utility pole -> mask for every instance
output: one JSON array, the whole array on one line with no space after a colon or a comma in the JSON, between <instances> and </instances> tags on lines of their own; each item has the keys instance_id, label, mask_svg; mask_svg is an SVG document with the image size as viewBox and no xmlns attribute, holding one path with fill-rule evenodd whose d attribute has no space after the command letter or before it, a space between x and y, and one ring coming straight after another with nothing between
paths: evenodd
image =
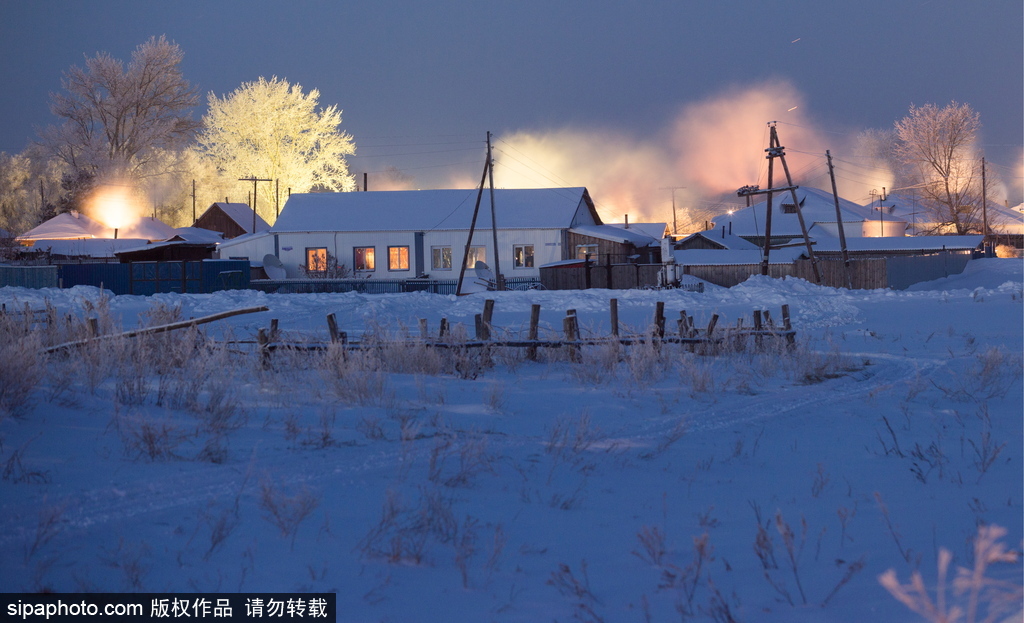
<instances>
[{"instance_id":1,"label":"utility pole","mask_svg":"<svg viewBox=\"0 0 1024 623\"><path fill-rule=\"evenodd\" d=\"M466 264L469 260L469 250L473 243L473 234L476 230L476 217L480 212L480 200L483 199L483 182L487 180L487 171L490 170L490 160L488 151L488 157L483 164L483 173L480 177L480 189L476 194L476 204L473 208L473 218L469 223L469 236L466 240L466 249L462 256L462 265L459 269L459 282L455 288L456 296L462 296L462 284L466 277Z\"/></svg>"},{"instance_id":2,"label":"utility pole","mask_svg":"<svg viewBox=\"0 0 1024 623\"><path fill-rule=\"evenodd\" d=\"M673 223L672 232L673 236L677 235L678 233L677 214L676 209L675 192L676 190L685 189L688 187L663 187L662 190L670 190L672 193L672 207Z\"/></svg>"},{"instance_id":3,"label":"utility pole","mask_svg":"<svg viewBox=\"0 0 1024 623\"><path fill-rule=\"evenodd\" d=\"M279 177L275 181L275 223L279 215L280 208L279 201Z\"/></svg>"},{"instance_id":4,"label":"utility pole","mask_svg":"<svg viewBox=\"0 0 1024 623\"><path fill-rule=\"evenodd\" d=\"M196 212L196 184L195 179L192 179L192 203L193 223L193 227L197 219Z\"/></svg>"},{"instance_id":5,"label":"utility pole","mask_svg":"<svg viewBox=\"0 0 1024 623\"><path fill-rule=\"evenodd\" d=\"M757 186L744 186L737 191L738 196L747 196L763 194L767 194L766 207L766 225L761 274L768 275L769 255L771 248L771 232L773 193L789 191L799 222L816 283L821 283L821 277L817 263L796 192L799 187L794 185L785 157L784 148L780 143L777 132L775 122L769 122L770 130L770 145L764 151L769 154L765 157L769 160L768 169L768 190L759 190ZM779 158L784 170L787 180L787 187L773 188L774 158Z\"/></svg>"},{"instance_id":6,"label":"utility pole","mask_svg":"<svg viewBox=\"0 0 1024 623\"><path fill-rule=\"evenodd\" d=\"M989 240L989 229L987 215L987 194L986 171L986 161L984 157L982 159L982 201L983 223L983 244L988 244Z\"/></svg>"},{"instance_id":7,"label":"utility pole","mask_svg":"<svg viewBox=\"0 0 1024 623\"><path fill-rule=\"evenodd\" d=\"M268 178L256 178L253 176L246 178L239 178L239 181L251 181L253 184L252 203L253 217L253 222L252 233L256 233L257 213L256 209L257 205L257 182L269 182L274 181Z\"/></svg>"},{"instance_id":8,"label":"utility pole","mask_svg":"<svg viewBox=\"0 0 1024 623\"><path fill-rule=\"evenodd\" d=\"M846 240L843 221L840 209L839 200L832 158L829 150L826 150L826 154L833 195L839 235L840 243L844 264L845 275L848 289L852 289L852 281L850 261Z\"/></svg>"},{"instance_id":9,"label":"utility pole","mask_svg":"<svg viewBox=\"0 0 1024 623\"><path fill-rule=\"evenodd\" d=\"M495 282L497 290L501 291L505 290L504 283L504 279L500 269L500 264L495 211L493 168L493 163L491 141L491 134L489 130L487 133L487 167L489 174L490 200L491 206L492 233L494 252L495 274Z\"/></svg>"}]
</instances>

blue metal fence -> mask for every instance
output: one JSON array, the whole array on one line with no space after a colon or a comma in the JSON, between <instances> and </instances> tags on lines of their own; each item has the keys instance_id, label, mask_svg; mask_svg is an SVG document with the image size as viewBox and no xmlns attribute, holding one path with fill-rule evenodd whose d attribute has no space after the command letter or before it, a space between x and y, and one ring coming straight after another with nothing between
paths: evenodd
<instances>
[{"instance_id":1,"label":"blue metal fence","mask_svg":"<svg viewBox=\"0 0 1024 623\"><path fill-rule=\"evenodd\" d=\"M151 295L157 293L208 293L230 289L244 289L249 287L250 266L248 260L206 260L201 261L136 262L121 264L66 264L60 266L60 274L64 288L79 285L101 286L117 294Z\"/></svg>"},{"instance_id":2,"label":"blue metal fence","mask_svg":"<svg viewBox=\"0 0 1024 623\"><path fill-rule=\"evenodd\" d=\"M59 281L58 266L0 266L0 287L9 286L16 287L37 288L58 287Z\"/></svg>"}]
</instances>

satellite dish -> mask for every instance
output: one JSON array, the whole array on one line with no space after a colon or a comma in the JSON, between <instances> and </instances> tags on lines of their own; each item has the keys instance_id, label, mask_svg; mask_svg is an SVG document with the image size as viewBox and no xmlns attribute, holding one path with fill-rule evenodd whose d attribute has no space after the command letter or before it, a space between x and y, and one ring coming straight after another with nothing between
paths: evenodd
<instances>
[{"instance_id":1,"label":"satellite dish","mask_svg":"<svg viewBox=\"0 0 1024 623\"><path fill-rule=\"evenodd\" d=\"M485 262L477 260L474 268L476 275L475 284L483 287L487 290L496 290L496 283L494 273Z\"/></svg>"},{"instance_id":2,"label":"satellite dish","mask_svg":"<svg viewBox=\"0 0 1024 623\"><path fill-rule=\"evenodd\" d=\"M269 279L276 280L282 280L287 278L286 270L283 264L279 258L272 254L266 254L263 259L263 267Z\"/></svg>"}]
</instances>

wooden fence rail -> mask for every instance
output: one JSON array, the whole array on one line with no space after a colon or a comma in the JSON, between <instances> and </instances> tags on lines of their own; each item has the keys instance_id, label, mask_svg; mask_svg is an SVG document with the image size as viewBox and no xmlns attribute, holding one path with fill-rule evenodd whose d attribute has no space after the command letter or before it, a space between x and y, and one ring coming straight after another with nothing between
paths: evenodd
<instances>
[{"instance_id":1,"label":"wooden fence rail","mask_svg":"<svg viewBox=\"0 0 1024 623\"><path fill-rule=\"evenodd\" d=\"M426 319L418 319L418 337L395 340L349 340L346 333L338 331L333 313L327 316L328 331L331 337L330 343L310 343L288 342L269 338L270 334L277 336L275 319L272 333L261 330L257 340L235 341L234 344L257 344L264 362L268 360L269 354L275 350L318 351L334 348L346 351L371 350L387 346L391 347L453 349L500 348L525 348L529 359L535 359L538 348L568 349L570 360L579 361L581 347L615 344L626 346L642 344L679 344L717 348L726 343L745 344L752 339L755 349L763 349L766 340L783 340L788 348L794 346L796 333L791 327L789 305L782 305L782 326L776 326L768 310L754 310L752 327L746 328L742 317L735 326L719 327L719 315L713 314L705 328L697 328L692 316L680 309L675 335L666 333L666 320L663 302L658 302L650 331L641 334L620 335L617 299L610 299L611 336L581 339L576 310L567 310L562 322L562 339L539 339L540 304L532 304L527 338L492 338L494 300L488 299L485 303L483 313L474 315L475 338L470 340L454 340L447 318L442 318L436 339L430 337Z\"/></svg>"}]
</instances>

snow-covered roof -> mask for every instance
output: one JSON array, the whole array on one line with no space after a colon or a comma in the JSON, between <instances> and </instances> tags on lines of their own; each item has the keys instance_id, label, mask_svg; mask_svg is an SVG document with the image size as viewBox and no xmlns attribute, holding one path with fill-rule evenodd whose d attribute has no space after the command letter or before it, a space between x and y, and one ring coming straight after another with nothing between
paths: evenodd
<instances>
[{"instance_id":1,"label":"snow-covered roof","mask_svg":"<svg viewBox=\"0 0 1024 623\"><path fill-rule=\"evenodd\" d=\"M221 210L247 233L253 233L253 210L247 203L241 203L215 202L211 207L216 206ZM265 231L270 229L270 225L260 216L256 214L256 232Z\"/></svg>"},{"instance_id":2,"label":"snow-covered roof","mask_svg":"<svg viewBox=\"0 0 1024 623\"><path fill-rule=\"evenodd\" d=\"M675 263L681 265L737 265L760 264L762 260L762 253L760 249L740 250L717 250L696 249L692 250L678 250L673 252ZM788 247L782 249L772 250L769 256L769 264L789 264L799 257L803 248Z\"/></svg>"},{"instance_id":3,"label":"snow-covered roof","mask_svg":"<svg viewBox=\"0 0 1024 623\"><path fill-rule=\"evenodd\" d=\"M51 240L113 237L113 232L103 224L96 221L83 214L75 212L59 214L24 233L17 240L36 240L40 239Z\"/></svg>"},{"instance_id":4,"label":"snow-covered roof","mask_svg":"<svg viewBox=\"0 0 1024 623\"><path fill-rule=\"evenodd\" d=\"M174 234L169 240L179 240L189 242L220 242L224 239L222 233L206 229L191 227L179 227L174 230Z\"/></svg>"},{"instance_id":5,"label":"snow-covered roof","mask_svg":"<svg viewBox=\"0 0 1024 623\"><path fill-rule=\"evenodd\" d=\"M659 223L655 222L647 223L639 222L641 223L606 223L608 226L637 231L654 239L659 241L668 235L668 227L666 222Z\"/></svg>"},{"instance_id":6,"label":"snow-covered roof","mask_svg":"<svg viewBox=\"0 0 1024 623\"><path fill-rule=\"evenodd\" d=\"M595 238L621 243L630 243L638 247L644 247L660 244L661 238L656 238L639 229L634 229L632 225L627 229L610 225L582 225L570 229L571 232Z\"/></svg>"},{"instance_id":7,"label":"snow-covered roof","mask_svg":"<svg viewBox=\"0 0 1024 623\"><path fill-rule=\"evenodd\" d=\"M764 236L767 198L752 206L717 216L713 220L716 227L732 223L732 234L739 236ZM801 212L808 230L815 222L836 223L835 203L832 193L810 187L801 187L796 192L801 205ZM773 196L772 219L772 236L802 236L797 212L785 212L785 205L792 206L792 198L789 192L777 193ZM876 219L870 209L845 199L839 198L840 210L844 223L859 223L863 221Z\"/></svg>"},{"instance_id":8,"label":"snow-covered roof","mask_svg":"<svg viewBox=\"0 0 1024 623\"><path fill-rule=\"evenodd\" d=\"M65 240L99 238L114 239L115 230L98 221L78 212L60 213L17 238L19 240ZM117 238L153 240L164 240L174 235L174 230L163 222L151 217L143 217L131 225L122 227L117 230Z\"/></svg>"},{"instance_id":9,"label":"snow-covered roof","mask_svg":"<svg viewBox=\"0 0 1024 623\"><path fill-rule=\"evenodd\" d=\"M917 251L970 250L977 248L982 244L983 235L964 235L962 236L914 236L892 237L847 237L847 250L853 252ZM815 239L816 244L812 247L817 252L841 252L839 238L825 237L820 237ZM798 249L803 250L802 246Z\"/></svg>"},{"instance_id":10,"label":"snow-covered roof","mask_svg":"<svg viewBox=\"0 0 1024 623\"><path fill-rule=\"evenodd\" d=\"M694 233L680 240L677 244L683 245L697 238L701 238L712 244L717 246L724 250L748 250L757 249L758 246L734 234L722 233L721 229Z\"/></svg>"},{"instance_id":11,"label":"snow-covered roof","mask_svg":"<svg viewBox=\"0 0 1024 623\"><path fill-rule=\"evenodd\" d=\"M438 190L320 193L291 194L272 230L276 232L332 231L402 231L469 230L478 191L474 189L442 189ZM585 187L571 188L521 189L495 189L496 224L502 229L562 229L576 226L599 225L600 221ZM489 192L483 192L476 228L491 228Z\"/></svg>"},{"instance_id":12,"label":"snow-covered roof","mask_svg":"<svg viewBox=\"0 0 1024 623\"><path fill-rule=\"evenodd\" d=\"M73 257L114 258L117 252L144 246L150 241L145 239L129 238L86 238L82 239L46 240L35 240L29 248L33 251L48 251L52 254Z\"/></svg>"},{"instance_id":13,"label":"snow-covered roof","mask_svg":"<svg viewBox=\"0 0 1024 623\"><path fill-rule=\"evenodd\" d=\"M139 238L149 240L164 240L173 236L175 231L173 228L159 220L152 217L144 217L130 225L118 229L118 238Z\"/></svg>"}]
</instances>

